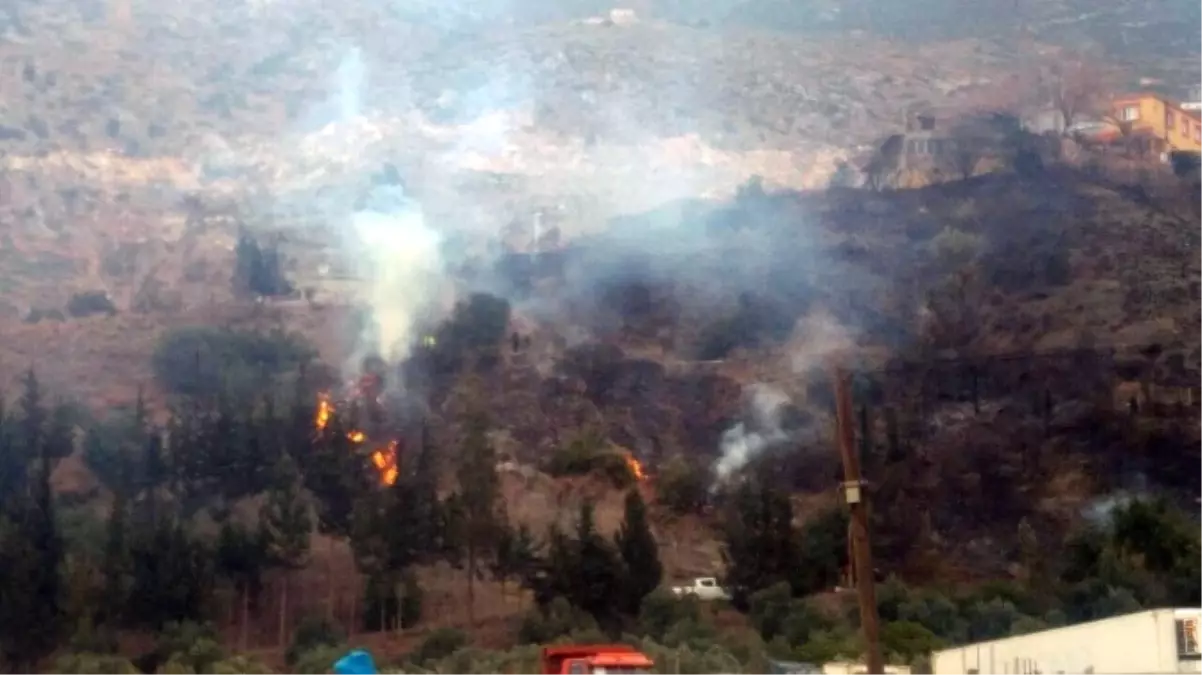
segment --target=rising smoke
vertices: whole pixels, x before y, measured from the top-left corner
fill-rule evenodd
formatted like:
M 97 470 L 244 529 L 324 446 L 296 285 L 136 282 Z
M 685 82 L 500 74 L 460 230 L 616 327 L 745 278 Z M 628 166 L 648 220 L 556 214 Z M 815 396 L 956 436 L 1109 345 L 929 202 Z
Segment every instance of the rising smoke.
M 715 487 L 724 484 L 754 459 L 770 449 L 798 441 L 801 429 L 785 429 L 783 422 L 783 412 L 792 402 L 787 394 L 779 388 L 763 383 L 750 386 L 745 393 L 745 418 L 723 432 L 719 446 L 720 454 L 714 465 Z M 791 373 L 798 378 L 822 377 L 822 367 L 850 347 L 852 340 L 849 331 L 826 312 L 816 311 L 798 322 L 788 349 Z
M 766 384 L 756 384 L 748 387 L 744 394 L 745 419 L 724 432 L 720 441 L 720 456 L 714 466 L 715 486 L 723 484 L 735 473 L 747 465 L 749 461 L 771 447 L 790 441 L 790 434 L 782 428 L 782 412 L 791 400 L 783 391 Z
M 407 358 L 418 337 L 418 323 L 434 303 L 446 281 L 440 251 L 442 236 L 427 225 L 419 203 L 407 196 L 401 184 L 378 185 L 371 190 L 364 207 L 351 216 L 353 227 L 363 246 L 363 276 L 367 283 L 363 299 L 371 310 L 372 320 L 362 338 L 356 361 L 369 354 L 378 354 L 394 364 Z
M 380 357 L 397 364 L 407 358 L 419 338 L 421 323 L 426 319 L 447 285 L 446 267 L 441 254 L 443 235 L 429 224 L 420 203 L 407 191 L 396 168 L 390 164 L 372 180 L 372 185 L 355 201 L 327 211 L 337 221 L 346 223 L 343 251 L 350 259 L 345 262 L 365 282 L 359 300 L 369 312 L 370 316 L 345 367 L 349 374 L 356 374 L 364 357 Z M 332 133 L 364 122 L 364 93 L 367 87 L 367 68 L 360 49 L 352 46 L 342 57 L 335 73 L 336 88 L 331 98 L 320 107 L 334 114 L 321 133 Z

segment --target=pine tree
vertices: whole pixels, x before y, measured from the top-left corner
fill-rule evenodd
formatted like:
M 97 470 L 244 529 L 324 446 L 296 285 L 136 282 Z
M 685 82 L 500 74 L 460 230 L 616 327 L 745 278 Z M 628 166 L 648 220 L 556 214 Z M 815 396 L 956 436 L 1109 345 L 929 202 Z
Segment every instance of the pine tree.
M 516 528 L 504 524 L 497 541 L 495 555 L 491 567 L 492 576 L 501 583 L 503 598 L 506 590 L 505 585 L 511 580 L 517 580 L 520 584 L 529 577 L 539 562 L 537 551 L 537 543 L 527 525 L 521 524 Z
M 218 537 L 216 553 L 217 572 L 230 582 L 240 603 L 240 649 L 248 649 L 248 631 L 251 607 L 256 604 L 262 589 L 262 577 L 268 561 L 266 542 L 261 531 L 255 531 L 228 520 L 222 524 Z
M 28 546 L 25 574 L 16 577 L 26 586 L 16 592 L 25 596 L 25 611 L 15 624 L 6 624 L 5 631 L 13 631 L 20 635 L 15 663 L 30 667 L 36 659 L 54 650 L 62 630 L 62 566 L 64 555 L 62 539 L 57 528 L 51 483 L 54 462 L 49 445 L 45 441 L 45 431 L 33 422 L 46 420 L 40 405 L 36 379 L 30 371 L 26 384 L 26 396 L 24 400 L 26 447 L 38 445 L 38 470 L 30 487 L 32 493 L 29 505 L 18 525 L 18 537 L 25 539 Z
M 418 553 L 418 558 L 425 560 L 437 555 L 443 547 L 443 517 L 438 496 L 439 472 L 436 449 L 433 444 L 427 427 L 423 422 L 419 450 L 415 459 L 413 472 L 406 476 L 406 507 L 411 513 L 415 529 L 415 536 L 422 545 Z
M 24 447 L 18 443 L 16 425 L 8 413 L 4 400 L 0 397 L 0 507 L 9 508 L 13 500 L 23 493 L 28 467 L 27 459 L 23 454 Z
M 146 515 L 152 526 L 158 522 L 160 517 L 160 502 L 158 492 L 160 488 L 166 480 L 167 472 L 165 464 L 162 437 L 156 432 L 143 433 L 143 451 L 141 461 L 141 479 L 139 487 Z
M 36 566 L 39 554 L 20 519 L 22 514 L 14 512 L 12 517 L 0 513 L 0 624 L 7 628 L 0 632 L 0 650 L 9 672 L 34 672 L 32 663 L 38 656 L 35 650 L 30 650 L 30 639 L 39 629 L 31 620 L 40 613 L 42 601 L 35 592 L 35 584 L 39 571 Z M 10 504 L 8 511 L 14 511 L 18 508 Z
M 46 435 L 45 431 L 47 415 L 42 404 L 42 397 L 40 385 L 33 370 L 29 369 L 23 381 L 23 391 L 20 402 L 22 417 L 21 423 L 22 441 L 25 452 L 23 454 L 27 461 L 31 461 L 39 457 Z
M 491 554 L 495 552 L 495 545 L 502 523 L 499 478 L 496 471 L 496 454 L 487 437 L 488 423 L 484 416 L 475 415 L 467 421 L 466 435 L 461 448 L 461 455 L 457 473 L 462 509 L 462 523 L 463 545 L 467 563 L 469 620 L 474 626 L 475 584 L 481 563 Z
M 724 547 L 723 553 L 727 566 L 726 584 L 733 589 L 736 601 L 742 603 L 749 593 L 786 580 L 795 585 L 800 581 L 796 576 L 799 560 L 796 534 L 792 526 L 792 507 L 787 495 L 758 481 L 748 481 L 738 487 L 726 515 L 723 529 Z
M 125 494 L 115 493 L 106 532 L 106 538 L 101 569 L 103 580 L 102 600 L 98 620 L 110 628 L 115 628 L 122 618 L 122 611 L 128 599 L 131 585 L 131 565 L 126 512 L 127 508 Z
M 411 549 L 408 544 L 401 550 L 395 546 L 404 536 L 395 534 L 396 525 L 405 530 L 408 522 L 392 523 L 390 516 L 397 512 L 392 506 L 395 496 L 395 490 L 377 491 L 366 494 L 356 502 L 352 519 L 350 541 L 358 569 L 365 579 L 363 608 L 365 625 L 368 629 L 387 630 L 399 611 L 397 599 L 397 586 L 401 580 L 399 572 L 408 566 L 408 561 L 400 558 Z
M 572 556 L 571 589 L 568 599 L 576 606 L 592 615 L 600 622 L 604 623 L 613 619 L 619 609 L 614 602 L 621 597 L 620 590 L 622 579 L 622 563 L 613 545 L 597 531 L 595 524 L 594 507 L 591 502 L 585 502 L 581 507 L 576 528 Z
M 648 520 L 647 507 L 637 488 L 627 492 L 624 507 L 624 519 L 614 540 L 623 564 L 622 608 L 625 612 L 632 615 L 637 613 L 644 597 L 658 587 L 662 579 L 663 568 L 659 558 L 658 545 L 652 533 Z
M 161 629 L 170 622 L 196 621 L 202 618 L 204 605 L 212 593 L 212 554 L 203 544 L 192 537 L 181 523 L 163 517 L 156 525 L 139 528 L 131 541 L 131 557 L 133 573 L 133 582 L 127 605 L 127 617 L 138 626 Z
M 279 644 L 285 644 L 287 637 L 287 622 L 288 594 L 290 573 L 305 566 L 309 555 L 313 521 L 310 504 L 303 491 L 300 475 L 291 457 L 281 453 L 273 473 L 273 483 L 260 510 L 260 522 L 269 563 L 273 567 L 282 570 L 281 592 L 279 610 Z

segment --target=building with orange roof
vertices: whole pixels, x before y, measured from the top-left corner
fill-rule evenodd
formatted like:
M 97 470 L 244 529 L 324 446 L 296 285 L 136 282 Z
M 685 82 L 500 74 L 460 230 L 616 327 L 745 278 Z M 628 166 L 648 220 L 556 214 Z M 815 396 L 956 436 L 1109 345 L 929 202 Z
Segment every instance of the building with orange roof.
M 1186 110 L 1177 102 L 1155 93 L 1136 93 L 1117 97 L 1111 101 L 1111 117 L 1114 124 L 1130 125 L 1126 135 L 1136 136 L 1154 139 L 1163 145 L 1162 149 L 1168 151 L 1202 152 L 1202 115 L 1198 111 Z M 1115 137 L 1122 135 L 1123 130 L 1116 127 L 1108 135 Z

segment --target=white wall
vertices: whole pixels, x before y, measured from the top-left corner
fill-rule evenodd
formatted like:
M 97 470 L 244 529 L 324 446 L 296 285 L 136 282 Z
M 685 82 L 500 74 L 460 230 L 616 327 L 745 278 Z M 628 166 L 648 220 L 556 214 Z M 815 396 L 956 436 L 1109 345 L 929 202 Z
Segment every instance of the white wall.
M 933 674 L 966 673 L 975 668 L 980 673 L 1157 673 L 1202 672 L 1202 661 L 1178 662 L 1175 626 L 1175 618 L 1182 618 L 1183 614 L 1202 615 L 1199 609 L 1181 610 L 1163 609 L 1143 612 L 1010 638 L 980 643 L 934 652 L 932 656 Z

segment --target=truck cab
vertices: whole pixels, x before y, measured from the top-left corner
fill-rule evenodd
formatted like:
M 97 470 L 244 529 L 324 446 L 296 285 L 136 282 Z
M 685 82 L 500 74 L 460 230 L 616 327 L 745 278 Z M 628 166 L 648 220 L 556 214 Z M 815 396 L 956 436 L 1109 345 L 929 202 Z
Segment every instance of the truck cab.
M 568 675 L 650 673 L 654 665 L 653 661 L 645 655 L 628 645 L 573 645 L 567 646 L 544 647 L 542 654 L 542 673 Z
M 728 600 L 732 597 L 728 591 L 720 586 L 717 579 L 713 577 L 701 577 L 693 580 L 689 585 L 672 587 L 673 593 L 679 597 L 690 595 L 694 596 L 701 600 Z

